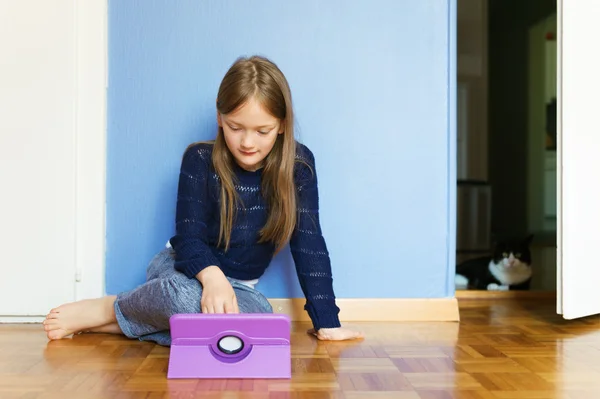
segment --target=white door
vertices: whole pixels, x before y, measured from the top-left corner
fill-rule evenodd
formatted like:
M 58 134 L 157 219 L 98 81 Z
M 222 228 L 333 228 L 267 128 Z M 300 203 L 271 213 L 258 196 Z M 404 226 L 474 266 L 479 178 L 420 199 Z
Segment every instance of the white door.
M 593 29 L 600 14 L 600 2 L 596 0 L 558 0 L 558 33 L 559 46 L 558 51 L 558 163 L 559 167 L 557 228 L 558 232 L 558 297 L 557 310 L 566 320 L 600 313 L 600 266 L 598 262 L 600 247 L 600 122 L 599 98 L 600 94 L 600 57 L 596 51 L 597 45 Z
M 0 188 L 0 237 L 2 258 L 0 262 L 0 316 L 20 316 L 45 315 L 50 308 L 75 299 L 76 213 L 76 190 L 75 93 L 76 89 L 75 24 L 75 1 L 52 2 L 28 0 L 0 1 Z

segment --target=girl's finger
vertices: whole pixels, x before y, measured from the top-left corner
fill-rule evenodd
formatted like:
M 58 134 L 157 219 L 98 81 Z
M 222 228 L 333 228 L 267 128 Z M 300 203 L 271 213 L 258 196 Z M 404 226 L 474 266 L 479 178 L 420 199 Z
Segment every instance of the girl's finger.
M 240 313 L 239 308 L 237 300 L 237 297 L 234 293 L 233 298 L 233 307 L 234 313 Z
M 214 307 L 214 313 L 216 313 L 220 314 L 225 313 L 225 303 L 221 301 L 220 301 L 216 303 Z

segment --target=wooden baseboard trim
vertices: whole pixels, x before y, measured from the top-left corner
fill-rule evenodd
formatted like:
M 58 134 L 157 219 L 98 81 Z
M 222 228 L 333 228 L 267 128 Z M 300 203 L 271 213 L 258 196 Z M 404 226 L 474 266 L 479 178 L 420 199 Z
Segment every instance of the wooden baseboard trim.
M 474 290 L 457 290 L 455 295 L 457 299 L 517 299 L 515 298 L 524 299 L 537 299 L 556 298 L 556 291 L 496 291 Z
M 342 322 L 357 322 L 364 321 L 368 322 L 391 321 L 459 321 L 459 312 L 457 298 L 449 298 L 416 299 L 408 298 L 363 298 L 359 299 L 351 298 L 339 298 L 335 301 L 340 309 L 339 317 Z M 275 313 L 288 314 L 293 321 L 311 321 L 304 309 L 305 300 L 301 298 L 273 298 L 268 300 L 273 307 Z

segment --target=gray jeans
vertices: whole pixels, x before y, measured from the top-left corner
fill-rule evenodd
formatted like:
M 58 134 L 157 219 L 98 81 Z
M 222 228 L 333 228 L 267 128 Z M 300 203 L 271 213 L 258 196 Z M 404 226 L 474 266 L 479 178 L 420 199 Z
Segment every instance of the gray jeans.
M 145 341 L 153 341 L 160 345 L 168 346 L 172 343 L 169 330 L 169 319 L 172 315 L 182 313 L 201 313 L 200 305 L 202 292 L 202 287 L 197 279 L 188 277 L 174 269 L 175 252 L 170 248 L 165 248 L 152 259 L 147 270 L 147 281 L 141 285 L 129 291 L 118 294 L 114 307 L 118 323 L 125 336 Z M 272 313 L 273 309 L 267 299 L 258 291 L 233 279 L 229 279 L 235 292 L 240 313 Z

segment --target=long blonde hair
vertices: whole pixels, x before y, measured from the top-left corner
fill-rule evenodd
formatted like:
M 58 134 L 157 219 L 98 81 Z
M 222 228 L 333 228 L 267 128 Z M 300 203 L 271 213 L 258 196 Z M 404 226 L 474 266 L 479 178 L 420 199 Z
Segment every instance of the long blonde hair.
M 273 62 L 261 56 L 254 56 L 247 58 L 238 58 L 225 75 L 219 88 L 217 99 L 217 111 L 225 115 L 236 110 L 253 97 L 272 115 L 282 121 L 283 133 L 278 135 L 275 144 L 263 163 L 262 184 L 261 191 L 267 203 L 268 218 L 260 233 L 260 242 L 272 242 L 276 247 L 276 251 L 280 251 L 290 239 L 296 224 L 296 189 L 294 181 L 294 169 L 296 150 L 291 92 L 285 76 Z M 241 201 L 235 189 L 234 159 L 225 142 L 223 128 L 219 127 L 212 154 L 212 162 L 220 180 L 220 215 L 219 246 L 224 244 L 225 250 L 229 249 L 232 228 L 235 217 L 235 210 Z

